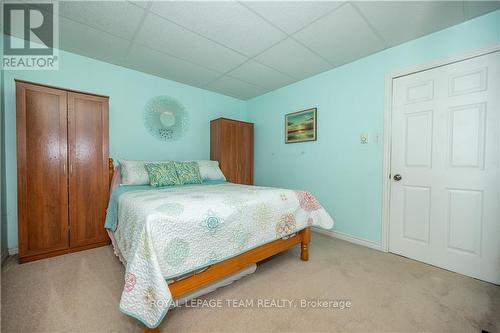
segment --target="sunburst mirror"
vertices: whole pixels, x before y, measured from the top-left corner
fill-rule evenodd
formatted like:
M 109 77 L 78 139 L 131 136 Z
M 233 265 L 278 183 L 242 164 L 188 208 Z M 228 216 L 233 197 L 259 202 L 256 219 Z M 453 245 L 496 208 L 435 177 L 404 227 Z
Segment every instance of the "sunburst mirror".
M 181 138 L 188 128 L 189 124 L 189 117 L 183 105 L 173 98 L 166 96 L 156 96 L 147 102 L 144 111 L 144 124 L 149 133 L 156 138 L 163 141 L 173 141 Z

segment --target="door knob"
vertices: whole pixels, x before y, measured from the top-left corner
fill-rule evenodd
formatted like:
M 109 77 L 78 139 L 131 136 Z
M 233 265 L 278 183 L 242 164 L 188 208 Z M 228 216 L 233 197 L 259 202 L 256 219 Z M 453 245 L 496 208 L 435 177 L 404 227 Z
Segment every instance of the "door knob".
M 394 175 L 393 179 L 396 181 L 400 181 L 402 178 L 403 177 L 399 174 L 395 174 L 397 175 Z

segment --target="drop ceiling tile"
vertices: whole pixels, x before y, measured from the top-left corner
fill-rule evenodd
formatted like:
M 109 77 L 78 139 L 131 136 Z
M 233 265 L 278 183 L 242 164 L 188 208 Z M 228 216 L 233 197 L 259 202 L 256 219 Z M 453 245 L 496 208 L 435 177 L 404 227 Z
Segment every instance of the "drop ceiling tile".
M 59 22 L 60 39 L 59 44 L 60 48 L 67 51 L 85 56 L 120 65 L 124 63 L 125 58 L 130 42 L 127 40 L 111 35 L 82 24 L 60 17 Z
M 265 18 L 284 31 L 290 34 L 299 30 L 308 24 L 338 7 L 343 3 L 339 1 L 250 1 L 242 3 Z
M 452 25 L 499 8 L 500 1 L 414 2 L 353 2 L 346 4 L 327 2 L 246 2 L 242 5 L 238 3 L 154 3 L 149 1 L 113 2 L 72 2 L 60 1 L 60 47 L 64 50 L 149 73 L 155 75 L 243 99 L 248 99 L 293 82 L 330 69 L 340 63 L 354 60 L 373 52 L 379 48 L 376 35 L 359 15 L 359 11 L 391 46 Z M 154 4 L 160 8 L 170 8 L 160 14 L 179 23 L 173 23 L 154 14 L 148 14 L 136 41 L 142 44 L 130 46 L 129 40 L 133 37 L 146 8 Z M 282 38 L 282 33 L 275 34 L 273 24 L 288 33 L 307 25 L 303 30 L 271 47 L 251 61 L 240 53 L 252 54 Z M 328 63 L 301 43 L 332 61 Z M 220 45 L 224 43 L 240 51 L 236 52 Z M 272 23 L 263 23 L 259 15 Z M 184 29 L 179 25 L 187 25 L 190 29 Z M 229 71 L 229 75 L 219 76 Z
M 158 14 L 180 25 L 244 54 L 248 56 L 254 56 L 282 39 L 286 37 L 286 35 L 271 25 L 259 16 L 237 2 L 227 1 L 218 2 L 172 1 L 154 2 L 150 11 Z
M 254 59 L 259 62 L 278 70 L 297 79 L 302 79 L 319 73 L 331 69 L 333 65 L 331 65 L 305 47 L 290 38 L 289 38 L 284 41 L 276 45 L 270 49 L 264 52 Z
M 144 11 L 144 10 L 128 2 L 120 1 L 61 1 L 59 4 L 59 11 L 60 15 L 74 21 L 79 22 L 109 33 L 113 35 L 127 39 L 131 39 L 138 26 Z
M 195 86 L 202 87 L 218 78 L 221 74 L 170 56 L 139 45 L 134 45 L 131 49 L 126 62 L 128 67 L 168 79 Z
M 358 13 L 351 4 L 347 4 L 334 11 L 330 14 L 318 20 L 293 36 L 298 40 L 336 65 L 340 65 L 366 56 L 384 48 L 384 44 Z
M 145 8 L 148 6 L 151 1 L 145 0 L 141 0 L 137 1 L 128 1 L 140 7 Z
M 376 30 L 382 35 L 388 46 L 393 46 L 401 43 L 430 33 L 458 23 L 462 22 L 464 18 L 462 1 L 437 1 L 433 2 L 425 1 L 391 2 L 371 2 L 356 2 L 356 5 Z
M 189 31 L 154 14 L 149 13 L 146 18 L 136 37 L 136 43 L 144 45 L 163 53 L 169 54 L 215 71 L 226 72 L 233 69 L 247 60 L 247 58 L 229 49 L 215 43 L 203 37 Z
M 250 60 L 242 65 L 236 69 L 226 74 L 231 77 L 263 87 L 271 90 L 279 88 L 289 84 L 297 80 L 293 78 L 252 60 Z
M 226 76 L 224 76 L 204 87 L 209 90 L 210 90 L 244 100 L 252 98 L 262 94 L 266 92 L 266 89 Z
M 464 12 L 466 20 L 482 15 L 500 8 L 500 1 L 464 1 Z

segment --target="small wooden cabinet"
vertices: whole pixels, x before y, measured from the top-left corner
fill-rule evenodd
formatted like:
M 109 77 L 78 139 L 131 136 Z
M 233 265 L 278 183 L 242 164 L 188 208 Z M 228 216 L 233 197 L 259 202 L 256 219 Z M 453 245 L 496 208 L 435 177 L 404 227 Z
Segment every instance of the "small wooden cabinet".
M 210 122 L 211 139 L 210 146 L 210 159 L 218 161 L 221 169 L 229 182 L 252 185 L 253 183 L 253 123 L 246 122 L 223 118 L 218 118 Z
M 82 93 L 20 81 L 16 81 L 16 106 L 18 197 L 18 223 L 19 257 L 20 262 L 24 262 L 108 244 L 109 240 L 104 228 L 105 213 L 109 196 L 108 151 L 108 97 Z

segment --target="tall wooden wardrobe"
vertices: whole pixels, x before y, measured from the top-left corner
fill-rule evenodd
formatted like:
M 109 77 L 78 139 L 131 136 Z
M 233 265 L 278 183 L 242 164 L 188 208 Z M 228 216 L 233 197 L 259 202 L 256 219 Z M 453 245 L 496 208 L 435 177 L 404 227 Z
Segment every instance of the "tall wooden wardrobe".
M 210 126 L 211 133 L 210 154 L 210 159 L 219 161 L 220 168 L 228 180 L 233 183 L 253 185 L 253 123 L 246 122 L 223 118 L 219 118 L 211 121 Z
M 57 88 L 16 80 L 18 205 L 19 262 L 25 262 L 108 244 L 108 238 L 104 228 L 105 213 L 109 194 L 108 154 L 108 97 L 89 94 Z

